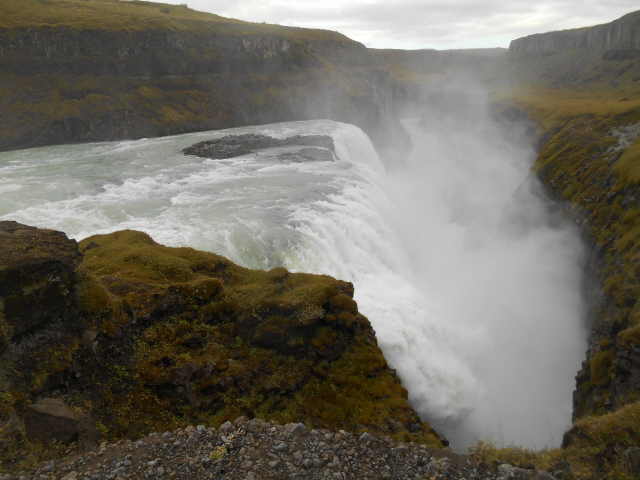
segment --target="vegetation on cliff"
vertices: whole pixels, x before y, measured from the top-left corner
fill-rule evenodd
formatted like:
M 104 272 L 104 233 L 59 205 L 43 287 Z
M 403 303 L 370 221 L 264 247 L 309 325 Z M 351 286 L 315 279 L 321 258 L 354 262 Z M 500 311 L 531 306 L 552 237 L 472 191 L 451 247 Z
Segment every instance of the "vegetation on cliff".
M 190 10 L 186 7 L 147 2 L 120 2 L 113 0 L 27 0 L 23 2 L 4 2 L 0 6 L 0 151 L 41 145 L 147 137 L 281 121 L 327 118 L 356 124 L 368 133 L 383 153 L 386 146 L 401 151 L 407 148 L 406 135 L 398 122 L 392 97 L 393 82 L 389 76 L 374 64 L 364 46 L 336 32 L 244 22 Z
M 22 243 L 26 247 L 18 259 L 0 254 L 0 297 L 3 313 L 4 348 L 0 352 L 0 457 L 7 468 L 41 454 L 42 448 L 22 423 L 34 401 L 50 397 L 61 399 L 89 420 L 104 439 L 135 438 L 152 431 L 163 431 L 198 423 L 215 426 L 242 415 L 284 423 L 301 421 L 312 427 L 372 432 L 441 447 L 441 439 L 410 407 L 405 389 L 382 355 L 369 322 L 358 311 L 351 284 L 320 275 L 294 274 L 280 268 L 265 272 L 242 268 L 219 256 L 186 248 L 170 248 L 157 244 L 145 233 L 126 231 L 91 237 L 77 245 L 60 234 L 6 222 L 0 224 L 0 249 Z M 43 312 L 38 323 L 20 331 L 28 312 L 34 310 Z M 37 282 L 40 274 L 53 275 L 60 270 L 60 283 Z M 29 241 L 47 241 L 45 254 L 36 257 L 40 245 Z M 71 260 L 57 257 L 71 251 Z M 39 310 L 45 301 L 53 308 Z M 90 441 L 79 432 L 79 441 Z
M 634 162 L 637 140 L 640 136 L 640 96 L 632 91 L 621 97 L 620 92 L 594 91 L 590 94 L 582 93 L 572 94 L 566 91 L 550 92 L 524 98 L 521 103 L 539 122 L 544 130 L 543 144 L 536 165 L 537 171 L 546 184 L 573 209 L 594 249 L 594 269 L 599 275 L 604 297 L 595 308 L 588 359 L 578 379 L 575 409 L 576 418 L 589 414 L 606 412 L 638 399 L 637 367 L 633 358 L 637 337 L 632 334 L 639 321 L 635 305 L 640 295 L 639 259 L 640 237 L 640 216 L 637 209 L 638 187 L 637 166 Z
M 640 460 L 638 446 L 640 442 L 640 403 L 633 403 L 614 412 L 601 416 L 586 417 L 577 421 L 565 437 L 565 444 L 563 448 L 537 452 L 514 447 L 498 449 L 487 443 L 480 443 L 472 451 L 472 455 L 476 460 L 489 466 L 506 463 L 553 472 L 556 478 L 582 480 L 633 480 L 637 478 L 638 463 Z
M 193 10 L 184 5 L 174 5 L 144 1 L 98 0 L 21 0 L 6 2 L 2 7 L 3 14 L 0 18 L 0 28 L 7 29 L 36 28 L 66 28 L 80 30 L 102 30 L 133 31 L 156 30 L 216 32 L 227 35 L 278 35 L 292 39 L 329 40 L 352 43 L 347 37 L 337 32 L 325 30 L 288 27 L 263 23 L 254 23 L 223 17 L 210 13 Z
M 589 319 L 590 336 L 587 357 L 577 375 L 574 396 L 574 425 L 565 435 L 562 449 L 534 452 L 516 448 L 496 449 L 486 444 L 477 445 L 474 454 L 488 463 L 505 462 L 559 472 L 563 478 L 588 479 L 637 479 L 640 436 L 640 320 L 637 302 L 640 297 L 640 212 L 637 205 L 640 198 L 640 177 L 638 170 L 640 135 L 640 86 L 629 79 L 615 88 L 611 87 L 612 78 L 571 88 L 521 88 L 507 96 L 509 105 L 516 107 L 537 124 L 540 143 L 535 169 L 551 194 L 561 201 L 580 225 L 592 252 L 587 267 L 587 275 L 596 277 L 585 292 L 591 307 Z

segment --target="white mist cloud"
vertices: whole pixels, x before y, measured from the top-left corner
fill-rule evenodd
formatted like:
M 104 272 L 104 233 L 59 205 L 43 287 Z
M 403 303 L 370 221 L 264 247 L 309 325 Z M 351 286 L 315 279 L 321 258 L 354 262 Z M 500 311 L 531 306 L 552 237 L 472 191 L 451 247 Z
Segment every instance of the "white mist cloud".
M 468 367 L 477 388 L 471 393 L 469 413 L 447 418 L 446 412 L 427 407 L 420 412 L 427 418 L 436 420 L 436 424 L 460 448 L 483 439 L 506 445 L 515 444 L 533 448 L 559 446 L 565 429 L 570 425 L 575 374 L 583 357 L 586 346 L 585 314 L 581 292 L 583 247 L 577 231 L 570 223 L 551 210 L 536 178 L 529 171 L 535 156 L 532 146 L 523 140 L 517 125 L 499 126 L 490 115 L 486 93 L 470 84 L 451 84 L 437 92 L 437 99 L 427 105 L 423 120 L 409 123 L 415 143 L 414 155 L 407 167 L 394 172 L 390 180 L 390 198 L 393 203 L 396 230 L 410 259 L 414 284 L 427 296 L 436 299 L 443 310 L 442 320 L 450 330 L 460 332 L 460 337 L 448 340 L 458 353 L 458 359 Z M 419 377 L 404 377 L 409 392 L 419 391 Z M 432 361 L 431 353 L 425 349 L 421 359 L 426 366 Z
M 220 15 L 251 21 L 337 30 L 371 47 L 380 48 L 403 48 L 408 49 L 429 48 L 446 49 L 451 48 L 506 47 L 512 39 L 535 33 L 605 23 L 639 8 L 637 0 L 614 0 L 605 2 L 594 0 L 585 0 L 578 5 L 572 0 L 542 0 L 535 2 L 527 0 L 512 0 L 508 2 L 493 0 L 384 0 L 328 0 L 321 2 L 314 0 L 298 0 L 294 2 L 282 0 L 245 0 L 241 2 L 225 0 L 186 0 L 191 8 L 216 13 Z M 185 4 L 185 0 L 170 0 L 166 3 Z

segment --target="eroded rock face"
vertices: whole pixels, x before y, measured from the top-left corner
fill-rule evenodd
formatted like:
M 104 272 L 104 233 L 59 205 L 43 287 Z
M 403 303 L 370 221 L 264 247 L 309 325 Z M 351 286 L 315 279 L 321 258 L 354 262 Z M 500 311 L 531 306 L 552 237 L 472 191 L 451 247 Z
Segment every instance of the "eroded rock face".
M 27 457 L 29 441 L 68 441 L 85 438 L 79 408 L 96 421 L 111 438 L 129 437 L 194 423 L 217 425 L 242 415 L 280 422 L 303 422 L 312 427 L 375 432 L 440 447 L 442 440 L 410 407 L 404 387 L 385 361 L 368 320 L 358 312 L 352 285 L 326 276 L 291 273 L 281 267 L 268 271 L 247 270 L 220 256 L 187 248 L 169 248 L 158 244 L 146 234 L 129 230 L 91 237 L 78 244 L 59 233 L 7 222 L 1 224 L 0 249 L 2 289 L 8 328 L 22 333 L 7 335 L 0 362 L 0 423 L 17 418 L 25 424 L 28 442 L 19 444 L 0 435 L 0 463 Z
M 635 58 L 640 52 L 640 12 L 633 12 L 611 23 L 590 27 L 532 35 L 512 41 L 510 47 L 510 52 L 516 55 L 548 55 L 569 50 L 592 50 L 598 52 L 611 52 L 606 55 L 608 59 Z
M 64 320 L 73 308 L 73 292 L 75 285 L 75 271 L 81 259 L 76 242 L 68 239 L 63 233 L 25 226 L 12 221 L 0 222 L 0 335 L 5 334 L 5 343 L 34 330 L 44 324 Z

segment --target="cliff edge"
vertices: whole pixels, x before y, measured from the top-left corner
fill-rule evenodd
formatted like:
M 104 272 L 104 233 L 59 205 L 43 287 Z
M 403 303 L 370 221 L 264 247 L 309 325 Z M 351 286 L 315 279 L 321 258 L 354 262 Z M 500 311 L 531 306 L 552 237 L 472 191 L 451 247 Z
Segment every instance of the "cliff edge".
M 510 45 L 509 49 L 512 54 L 519 55 L 549 55 L 567 50 L 587 50 L 594 51 L 609 57 L 626 55 L 636 57 L 640 56 L 640 11 L 635 11 L 609 23 L 590 27 L 536 34 L 513 40 Z
M 243 268 L 220 256 L 187 248 L 170 248 L 157 244 L 144 232 L 124 231 L 91 237 L 78 244 L 59 232 L 38 229 L 13 222 L 0 222 L 0 457 L 6 468 L 18 467 L 31 459 L 61 454 L 70 442 L 89 448 L 102 439 L 135 438 L 145 434 L 199 424 L 216 426 L 240 416 L 256 417 L 281 423 L 303 422 L 310 427 L 372 432 L 440 447 L 443 440 L 416 415 L 395 372 L 387 366 L 368 320 L 357 312 L 352 285 L 326 276 L 290 273 L 282 268 L 262 272 Z

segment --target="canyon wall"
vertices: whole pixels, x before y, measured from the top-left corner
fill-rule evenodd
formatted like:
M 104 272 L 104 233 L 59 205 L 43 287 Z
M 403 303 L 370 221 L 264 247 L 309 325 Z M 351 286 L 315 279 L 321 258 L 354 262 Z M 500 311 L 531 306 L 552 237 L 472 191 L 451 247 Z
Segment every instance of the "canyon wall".
M 82 17 L 81 28 L 62 15 L 59 21 L 42 25 L 19 10 L 15 21 L 0 23 L 0 151 L 52 144 L 146 137 L 289 120 L 328 118 L 355 124 L 366 130 L 383 154 L 396 150 L 402 154 L 407 148 L 407 137 L 397 119 L 393 97 L 394 79 L 375 65 L 366 47 L 336 32 L 247 23 L 158 4 L 126 4 L 136 22 L 132 25 L 111 25 L 107 9 L 95 20 Z M 69 1 L 57 2 L 54 6 L 71 4 L 81 13 L 99 4 Z M 167 11 L 167 19 L 157 20 L 154 8 Z M 186 11 L 198 21 L 181 19 Z M 114 2 L 105 2 L 99 7 L 105 9 Z
M 634 12 L 607 24 L 590 27 L 532 35 L 512 41 L 509 50 L 507 71 L 515 86 L 550 87 L 576 87 L 583 86 L 602 88 L 617 88 L 628 85 L 637 85 L 640 81 L 640 12 Z
M 633 12 L 609 23 L 595 26 L 575 29 L 537 34 L 513 40 L 510 45 L 510 52 L 517 55 L 548 55 L 567 50 L 580 50 L 587 49 L 601 53 L 605 52 L 609 55 L 613 55 L 617 52 L 627 51 L 629 55 L 634 54 L 638 56 L 640 52 L 640 12 Z

